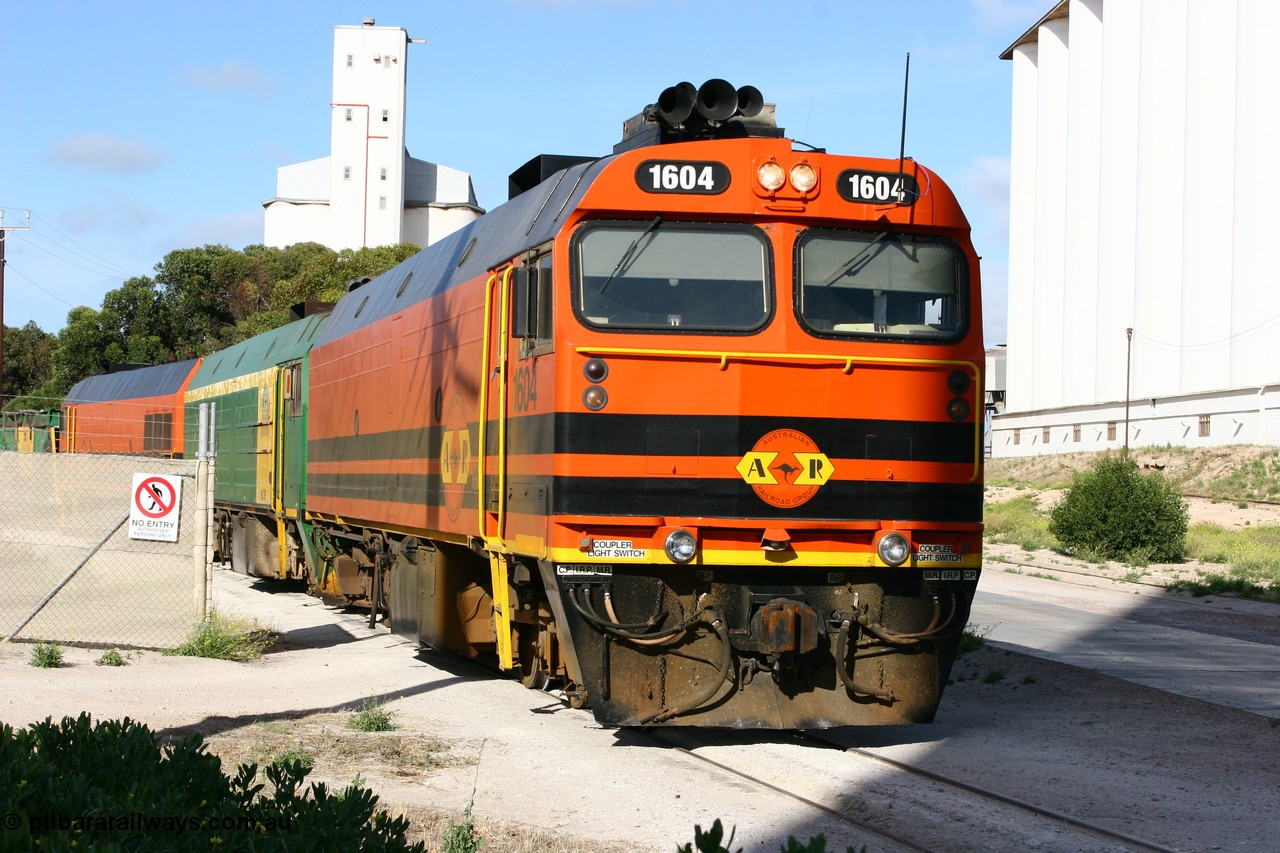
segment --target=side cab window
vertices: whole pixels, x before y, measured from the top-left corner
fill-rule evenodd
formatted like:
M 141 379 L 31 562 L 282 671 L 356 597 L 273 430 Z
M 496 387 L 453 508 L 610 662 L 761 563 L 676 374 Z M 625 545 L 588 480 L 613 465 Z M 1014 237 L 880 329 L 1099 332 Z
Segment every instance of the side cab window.
M 517 269 L 513 282 L 512 335 L 520 340 L 520 359 L 554 352 L 553 315 L 552 256 L 549 251 L 538 254 L 531 254 L 527 259 L 525 265 Z

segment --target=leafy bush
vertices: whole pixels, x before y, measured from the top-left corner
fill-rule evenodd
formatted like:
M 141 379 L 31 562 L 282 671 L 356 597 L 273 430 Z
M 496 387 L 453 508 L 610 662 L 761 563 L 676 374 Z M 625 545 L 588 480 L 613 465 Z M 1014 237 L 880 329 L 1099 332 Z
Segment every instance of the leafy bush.
M 1068 552 L 1135 563 L 1180 561 L 1185 554 L 1188 517 L 1187 507 L 1174 485 L 1157 472 L 1142 473 L 1134 462 L 1125 456 L 1106 455 L 1097 459 L 1089 471 L 1076 474 L 1064 498 L 1051 512 L 1049 528 Z
M 42 668 L 57 668 L 61 666 L 63 661 L 63 650 L 58 644 L 39 642 L 33 648 L 29 661 L 29 665 Z
M 223 775 L 219 758 L 206 752 L 199 735 L 162 746 L 147 727 L 130 720 L 94 722 L 83 712 L 78 719 L 67 717 L 55 725 L 50 718 L 19 730 L 0 724 L 0 812 L 6 816 L 0 827 L 0 849 L 96 850 L 117 853 L 182 849 L 238 851 L 423 851 L 423 845 L 407 842 L 408 819 L 391 817 L 377 809 L 378 798 L 369 790 L 352 785 L 335 794 L 320 782 L 301 788 L 309 769 L 296 763 L 268 766 L 264 772 L 273 792 L 266 796 L 255 764 L 241 765 L 233 778 Z
M 111 649 L 104 652 L 96 662 L 96 665 L 117 667 L 125 665 L 125 660 L 118 650 Z

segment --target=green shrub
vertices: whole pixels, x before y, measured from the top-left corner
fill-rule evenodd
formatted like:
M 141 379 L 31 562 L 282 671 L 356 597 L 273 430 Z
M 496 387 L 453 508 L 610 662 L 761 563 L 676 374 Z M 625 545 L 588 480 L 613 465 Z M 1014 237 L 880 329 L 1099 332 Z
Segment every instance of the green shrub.
M 269 796 L 257 778 L 257 764 L 241 765 L 234 777 L 224 776 L 219 758 L 206 752 L 199 735 L 162 746 L 147 727 L 130 720 L 92 722 L 87 713 L 55 723 L 48 719 L 19 730 L 0 724 L 0 811 L 7 816 L 0 828 L 0 849 L 94 850 L 115 853 L 185 849 L 240 851 L 424 851 L 423 845 L 407 842 L 408 819 L 391 817 L 377 809 L 378 798 L 371 791 L 353 786 L 332 794 L 322 782 L 302 787 L 309 769 L 297 763 L 267 766 L 264 773 L 273 790 Z
M 63 661 L 63 649 L 55 643 L 38 642 L 33 648 L 29 661 L 29 665 L 42 668 L 57 668 L 61 666 Z
M 111 649 L 104 652 L 96 662 L 96 665 L 117 667 L 125 665 L 125 660 L 118 650 Z
M 1134 462 L 1124 456 L 1107 455 L 1097 459 L 1089 471 L 1076 474 L 1063 499 L 1051 512 L 1049 529 L 1068 552 L 1136 563 L 1180 561 L 1185 554 L 1188 517 L 1187 507 L 1174 485 L 1158 472 L 1141 473 Z

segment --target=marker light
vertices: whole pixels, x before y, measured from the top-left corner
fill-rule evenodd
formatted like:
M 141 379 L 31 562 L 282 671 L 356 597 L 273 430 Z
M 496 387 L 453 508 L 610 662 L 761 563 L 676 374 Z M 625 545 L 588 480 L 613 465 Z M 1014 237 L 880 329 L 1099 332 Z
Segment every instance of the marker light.
M 964 395 L 970 386 L 970 378 L 966 371 L 957 369 L 951 372 L 947 378 L 947 385 L 949 390 L 955 395 Z
M 694 557 L 697 550 L 697 539 L 689 530 L 677 529 L 668 535 L 664 543 L 664 551 L 671 560 L 678 563 L 689 563 Z
M 948 416 L 955 422 L 961 422 L 967 419 L 970 409 L 968 402 L 964 398 L 958 397 L 954 397 L 949 403 L 947 407 Z
M 777 162 L 771 160 L 759 166 L 758 171 L 758 180 L 763 188 L 770 191 L 776 191 L 785 184 L 785 173 L 783 169 Z
M 602 409 L 607 405 L 608 399 L 607 391 L 598 385 L 592 385 L 585 390 L 583 396 L 583 404 L 589 409 L 593 411 L 598 411 Z
M 902 534 L 895 532 L 890 532 L 880 538 L 877 549 L 880 557 L 886 564 L 896 567 L 901 565 L 909 558 L 911 551 L 909 542 Z
M 817 183 L 817 174 L 815 169 L 807 163 L 799 163 L 790 170 L 790 182 L 794 188 L 803 193 L 810 191 Z

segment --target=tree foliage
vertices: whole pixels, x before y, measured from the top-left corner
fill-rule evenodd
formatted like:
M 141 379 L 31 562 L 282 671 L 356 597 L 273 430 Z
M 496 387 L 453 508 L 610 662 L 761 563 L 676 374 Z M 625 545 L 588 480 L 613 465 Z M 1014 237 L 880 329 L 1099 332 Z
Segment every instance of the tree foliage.
M 52 353 L 57 349 L 57 338 L 43 331 L 32 320 L 19 328 L 5 327 L 3 338 L 3 385 L 0 389 L 0 396 L 6 399 L 24 394 L 41 386 L 52 378 Z
M 3 385 L 0 392 L 5 408 L 55 408 L 72 386 L 83 378 L 105 372 L 113 362 L 156 364 L 202 356 L 288 323 L 291 307 L 306 301 L 334 302 L 346 293 L 349 280 L 379 275 L 420 250 L 411 243 L 336 252 L 320 244 L 309 242 L 282 248 L 251 245 L 239 251 L 218 244 L 169 252 L 155 268 L 155 277 L 133 277 L 105 295 L 98 310 L 83 305 L 68 312 L 66 325 L 55 338 L 32 322 L 19 329 L 5 327 Z
M 1186 504 L 1172 482 L 1156 471 L 1143 474 L 1127 455 L 1099 457 L 1090 470 L 1076 474 L 1063 499 L 1051 512 L 1050 531 L 1071 552 L 1134 563 L 1176 562 L 1185 556 L 1188 513 Z

